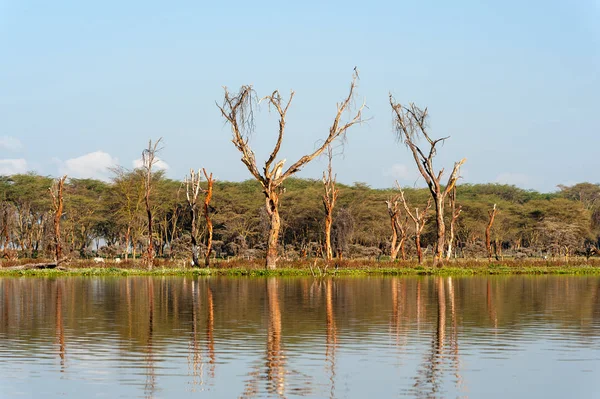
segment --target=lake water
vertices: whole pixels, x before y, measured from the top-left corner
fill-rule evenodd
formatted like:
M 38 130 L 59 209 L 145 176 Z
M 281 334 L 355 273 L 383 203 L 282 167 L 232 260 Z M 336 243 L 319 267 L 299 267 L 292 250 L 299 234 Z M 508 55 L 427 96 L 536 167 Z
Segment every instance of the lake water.
M 453 277 L 264 278 L 103 277 L 35 278 L 0 278 L 0 398 L 129 397 L 166 398 L 196 397 L 225 398 L 301 397 L 332 398 L 599 398 L 600 394 L 600 277 L 553 276 Z

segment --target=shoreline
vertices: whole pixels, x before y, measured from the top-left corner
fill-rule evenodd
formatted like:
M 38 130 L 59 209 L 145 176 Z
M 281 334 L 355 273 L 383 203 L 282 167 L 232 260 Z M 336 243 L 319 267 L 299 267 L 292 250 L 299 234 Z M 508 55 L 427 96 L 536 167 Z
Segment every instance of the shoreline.
M 450 264 L 441 268 L 434 268 L 429 265 L 422 266 L 416 265 L 400 265 L 394 267 L 390 264 L 375 265 L 370 262 L 337 268 L 331 267 L 327 271 L 317 268 L 311 268 L 308 264 L 298 265 L 294 267 L 282 267 L 275 270 L 268 270 L 253 264 L 246 267 L 221 267 L 217 266 L 209 268 L 156 267 L 152 270 L 137 267 L 125 268 L 108 266 L 104 267 L 77 267 L 66 270 L 54 269 L 8 270 L 0 269 L 0 277 L 20 277 L 24 276 L 37 277 L 84 276 L 214 276 L 247 277 L 303 276 L 307 277 L 360 276 L 476 276 L 509 275 L 600 275 L 600 267 L 594 262 L 558 265 L 554 264 L 535 264 L 513 265 L 506 263 L 487 263 L 475 266 L 471 265 Z

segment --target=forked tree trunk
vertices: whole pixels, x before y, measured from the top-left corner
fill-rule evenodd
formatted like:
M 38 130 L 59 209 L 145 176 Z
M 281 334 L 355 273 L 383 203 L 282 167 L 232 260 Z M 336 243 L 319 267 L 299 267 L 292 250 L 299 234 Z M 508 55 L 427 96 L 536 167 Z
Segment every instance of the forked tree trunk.
M 429 198 L 426 206 L 424 210 L 420 213 L 418 208 L 415 208 L 414 216 L 410 211 L 406 198 L 404 197 L 404 193 L 397 181 L 396 184 L 400 192 L 400 198 L 407 215 L 413 220 L 415 227 L 415 243 L 417 254 L 418 259 L 418 263 L 421 264 L 423 260 L 423 255 L 421 247 L 421 241 L 420 239 L 422 231 L 427 220 L 427 216 L 428 212 L 431 207 L 431 198 Z M 403 255 L 404 257 L 404 249 L 402 249 Z
M 278 207 L 279 196 L 274 192 L 267 193 L 266 204 L 267 210 L 269 217 L 269 228 L 267 244 L 266 259 L 266 269 L 275 270 L 278 257 L 278 240 L 280 228 L 280 217 Z
M 254 153 L 249 146 L 249 135 L 252 131 L 254 126 L 254 113 L 256 96 L 252 86 L 242 86 L 238 94 L 231 95 L 226 88 L 223 105 L 218 107 L 222 114 L 230 124 L 233 135 L 233 143 L 242 155 L 242 161 L 256 180 L 261 184 L 267 202 L 266 207 L 270 220 L 269 234 L 267 244 L 266 265 L 267 269 L 275 269 L 278 250 L 277 246 L 280 227 L 280 218 L 278 210 L 278 198 L 283 190 L 282 185 L 286 179 L 294 174 L 329 147 L 334 140 L 344 137 L 348 129 L 354 125 L 362 122 L 362 110 L 365 104 L 361 106 L 353 117 L 345 123 L 341 121 L 342 116 L 352 102 L 358 77 L 355 69 L 348 96 L 341 102 L 337 104 L 337 112 L 328 135 L 319 147 L 311 153 L 303 156 L 295 162 L 284 171 L 285 158 L 273 165 L 280 150 L 285 128 L 287 111 L 295 94 L 292 90 L 288 101 L 284 101 L 278 90 L 260 100 L 266 100 L 272 108 L 276 110 L 279 115 L 279 131 L 274 148 L 264 165 L 262 173 L 258 168 Z
M 156 155 L 159 150 L 158 146 L 161 142 L 163 138 L 159 138 L 153 145 L 151 140 L 149 140 L 148 148 L 142 152 L 142 163 L 145 174 L 144 184 L 145 182 L 145 203 L 148 222 L 148 245 L 146 257 L 147 269 L 152 270 L 154 262 L 153 226 L 153 217 L 150 199 L 152 188 L 152 168 L 158 161 Z
M 340 190 L 336 188 L 336 177 L 332 171 L 332 165 L 333 151 L 330 145 L 328 148 L 328 165 L 327 170 L 323 174 L 322 180 L 325 192 L 322 198 L 325 212 L 325 256 L 328 262 L 333 259 L 333 252 L 331 242 L 331 231 L 333 220 L 333 211 Z
M 455 224 L 462 211 L 462 206 L 459 206 L 457 210 L 456 205 L 456 187 L 450 192 L 449 196 L 451 211 L 450 231 L 449 232 L 448 244 L 446 254 L 446 260 L 450 260 L 452 255 L 455 235 Z
M 405 248 L 405 243 L 407 235 L 405 226 L 400 223 L 400 212 L 398 208 L 398 196 L 386 201 L 391 223 L 392 231 L 390 258 L 391 261 L 395 261 L 399 252 L 401 252 L 403 261 L 406 259 Z
M 434 266 L 441 267 L 444 260 L 443 256 L 445 242 L 444 201 L 447 194 L 454 189 L 459 176 L 459 170 L 466 159 L 456 162 L 446 185 L 442 187 L 441 180 L 444 170 L 436 172 L 433 166 L 433 159 L 436 154 L 436 145 L 441 142 L 443 143 L 448 137 L 432 140 L 427 131 L 428 110 L 419 108 L 413 104 L 405 106 L 395 102 L 390 93 L 390 104 L 395 114 L 394 120 L 397 133 L 411 151 L 416 164 L 421 175 L 425 180 L 429 188 L 432 198 L 435 203 L 436 216 L 437 238 L 434 250 Z M 429 151 L 424 151 L 415 144 L 419 136 L 425 138 L 429 145 Z
M 417 232 L 415 236 L 415 242 L 418 260 L 418 264 L 422 264 L 423 259 L 423 255 L 421 245 L 420 236 L 420 232 Z

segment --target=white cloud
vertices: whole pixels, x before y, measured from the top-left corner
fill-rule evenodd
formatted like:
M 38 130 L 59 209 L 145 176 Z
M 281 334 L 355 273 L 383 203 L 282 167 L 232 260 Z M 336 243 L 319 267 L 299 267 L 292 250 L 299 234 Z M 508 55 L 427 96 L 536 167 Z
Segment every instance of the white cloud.
M 107 153 L 102 151 L 96 151 L 78 157 L 69 159 L 63 162 L 59 160 L 59 170 L 60 174 L 65 174 L 70 177 L 79 178 L 93 178 L 103 180 L 107 180 L 110 173 L 109 168 L 118 165 L 118 160 Z
M 496 177 L 495 181 L 496 183 L 516 185 L 517 186 L 525 187 L 529 184 L 530 180 L 528 176 L 524 174 L 520 173 L 513 173 L 505 172 L 507 173 L 502 173 Z
M 0 159 L 0 175 L 11 175 L 15 174 L 26 173 L 28 169 L 27 162 L 25 159 Z
M 169 165 L 164 161 L 157 157 L 155 157 L 155 164 L 154 162 L 153 168 L 155 168 L 159 170 L 167 170 L 169 169 Z M 134 168 L 142 168 L 144 164 L 143 163 L 142 159 L 137 159 L 131 162 L 133 163 Z
M 0 148 L 14 152 L 21 150 L 23 146 L 20 140 L 14 137 L 8 136 L 0 136 Z

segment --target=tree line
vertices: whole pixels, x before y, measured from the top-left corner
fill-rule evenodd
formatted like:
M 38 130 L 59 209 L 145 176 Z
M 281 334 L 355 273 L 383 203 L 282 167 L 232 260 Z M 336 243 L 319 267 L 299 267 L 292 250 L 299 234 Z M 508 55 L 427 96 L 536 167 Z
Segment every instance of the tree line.
M 343 143 L 349 130 L 364 121 L 362 114 L 365 104 L 354 108 L 358 77 L 355 69 L 348 93 L 338 104 L 328 132 L 318 147 L 285 167 L 286 159 L 278 158 L 286 127 L 286 116 L 294 96 L 293 90 L 286 100 L 278 90 L 260 98 L 251 86 L 242 86 L 236 94 L 224 88 L 224 100 L 218 108 L 232 132 L 232 140 L 253 180 L 237 183 L 216 181 L 206 170 L 192 171 L 183 181 L 169 179 L 156 167 L 162 139 L 149 143 L 142 153 L 142 167 L 131 170 L 114 167 L 111 182 L 63 177 L 56 179 L 31 173 L 0 177 L 0 246 L 6 258 L 53 256 L 57 264 L 66 259 L 96 255 L 127 258 L 141 256 L 150 269 L 156 256 L 168 258 L 191 258 L 192 266 L 200 266 L 201 253 L 208 268 L 212 257 L 264 258 L 267 269 L 274 269 L 278 260 L 322 256 L 329 262 L 336 258 L 364 258 L 415 259 L 420 263 L 431 254 L 435 266 L 456 257 L 504 257 L 593 255 L 596 251 L 600 234 L 600 185 L 587 183 L 561 187 L 558 193 L 544 194 L 505 185 L 458 185 L 460 170 L 466 159 L 458 160 L 445 178 L 444 169 L 434 169 L 433 162 L 439 147 L 448 137 L 434 138 L 428 130 L 428 110 L 411 103 L 404 105 L 389 96 L 395 134 L 406 145 L 428 189 L 400 188 L 377 191 L 360 182 L 350 186 L 336 183 L 332 147 Z M 249 144 L 255 126 L 254 116 L 261 102 L 275 111 L 279 121 L 277 138 L 272 151 L 261 169 Z M 328 155 L 328 166 L 321 181 L 294 178 L 295 174 L 314 159 L 324 153 Z
M 559 192 L 546 194 L 499 184 L 457 185 L 456 200 L 462 211 L 455 224 L 453 257 L 487 257 L 486 234 L 490 219 L 489 212 L 496 203 L 497 213 L 489 233 L 494 257 L 565 256 L 588 253 L 597 246 L 600 236 L 600 184 L 581 183 L 571 186 L 561 186 Z M 63 185 L 64 200 L 60 236 L 63 252 L 71 257 L 89 258 L 95 256 L 134 258 L 142 256 L 148 247 L 148 231 L 143 170 L 120 170 L 109 183 L 100 180 L 68 178 Z M 53 199 L 49 192 L 55 179 L 31 173 L 0 177 L 0 246 L 5 257 L 50 257 L 54 254 L 55 240 Z M 363 183 L 348 185 L 338 183 L 336 207 L 332 215 L 331 232 L 332 258 L 388 258 L 392 253 L 393 229 L 388 204 L 398 197 L 399 189 L 374 189 Z M 252 179 L 242 182 L 214 181 L 212 199 L 208 209 L 213 228 L 212 257 L 265 258 L 269 229 L 269 215 L 265 209 L 261 185 Z M 186 195 L 186 182 L 167 178 L 162 171 L 153 175 L 153 251 L 156 256 L 175 259 L 192 259 L 192 236 L 197 241 L 198 253 L 204 254 L 209 233 L 206 218 L 191 215 Z M 278 257 L 288 259 L 324 256 L 326 213 L 323 203 L 324 187 L 320 180 L 291 178 L 286 181 L 285 201 L 281 205 L 281 233 Z M 417 260 L 419 252 L 414 243 L 416 228 L 406 211 L 398 211 L 396 224 L 402 226 L 404 233 L 398 233 L 398 242 L 404 234 L 404 252 L 398 251 L 397 258 Z M 437 239 L 437 228 L 428 215 L 419 236 L 422 256 L 431 256 Z M 428 189 L 402 188 L 407 204 L 424 210 L 430 195 Z M 204 178 L 199 185 L 208 188 Z

